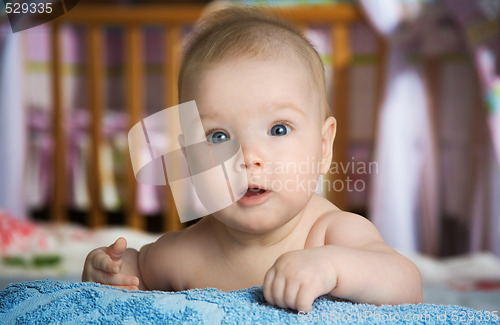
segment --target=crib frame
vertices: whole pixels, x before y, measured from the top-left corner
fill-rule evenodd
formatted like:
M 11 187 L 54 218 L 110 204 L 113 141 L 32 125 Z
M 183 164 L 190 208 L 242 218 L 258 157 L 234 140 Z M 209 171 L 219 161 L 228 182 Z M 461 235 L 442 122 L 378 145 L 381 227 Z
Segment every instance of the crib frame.
M 68 13 L 51 22 L 52 70 L 52 94 L 53 102 L 52 133 L 55 145 L 53 170 L 54 179 L 50 205 L 51 221 L 63 222 L 68 220 L 66 207 L 67 177 L 65 173 L 65 149 L 67 141 L 63 123 L 64 122 L 61 45 L 61 26 L 68 24 L 84 25 L 87 45 L 89 110 L 91 114 L 90 145 L 91 160 L 89 168 L 88 185 L 90 196 L 90 208 L 87 223 L 90 227 L 98 227 L 106 225 L 107 221 L 101 202 L 99 162 L 99 144 L 104 140 L 100 128 L 104 106 L 102 80 L 103 60 L 101 56 L 103 43 L 103 27 L 111 24 L 125 27 L 126 61 L 125 80 L 127 111 L 130 117 L 130 127 L 144 118 L 142 110 L 144 98 L 141 87 L 144 77 L 141 48 L 142 39 L 141 28 L 147 24 L 159 24 L 164 26 L 163 37 L 167 55 L 165 67 L 163 74 L 165 81 L 165 107 L 169 107 L 177 104 L 177 76 L 179 67 L 181 50 L 180 30 L 186 24 L 193 24 L 200 16 L 204 8 L 199 5 L 149 5 L 129 6 L 87 5 L 81 3 Z M 332 75 L 334 81 L 331 91 L 331 102 L 339 125 L 334 146 L 334 161 L 347 161 L 349 115 L 347 110 L 349 102 L 348 92 L 349 72 L 352 56 L 349 41 L 349 25 L 365 19 L 358 7 L 352 4 L 339 3 L 335 4 L 277 8 L 276 10 L 300 25 L 325 24 L 329 26 L 333 50 Z M 126 212 L 126 225 L 136 229 L 144 229 L 144 219 L 137 209 L 136 202 L 137 185 L 130 162 L 127 180 L 128 190 Z M 184 226 L 180 224 L 170 189 L 165 198 L 168 208 L 163 212 L 164 220 L 164 231 L 176 231 Z M 326 193 L 327 198 L 342 209 L 347 205 L 347 193 L 335 193 L 331 191 Z M 378 85 L 382 85 L 384 47 L 381 40 L 381 52 L 377 55 L 378 75 Z M 378 89 L 376 94 L 381 94 L 383 89 Z

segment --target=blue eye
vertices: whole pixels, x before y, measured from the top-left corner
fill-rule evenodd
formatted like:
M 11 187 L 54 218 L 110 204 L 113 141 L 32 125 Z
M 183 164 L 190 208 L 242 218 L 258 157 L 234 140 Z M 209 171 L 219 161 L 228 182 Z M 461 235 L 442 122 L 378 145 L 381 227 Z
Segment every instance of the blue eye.
M 279 124 L 275 125 L 271 128 L 270 133 L 273 136 L 283 136 L 287 134 L 287 133 L 291 131 L 290 127 L 286 125 L 282 124 Z
M 229 140 L 229 136 L 225 133 L 221 131 L 212 131 L 207 137 L 207 141 L 213 144 L 218 144 L 226 141 Z

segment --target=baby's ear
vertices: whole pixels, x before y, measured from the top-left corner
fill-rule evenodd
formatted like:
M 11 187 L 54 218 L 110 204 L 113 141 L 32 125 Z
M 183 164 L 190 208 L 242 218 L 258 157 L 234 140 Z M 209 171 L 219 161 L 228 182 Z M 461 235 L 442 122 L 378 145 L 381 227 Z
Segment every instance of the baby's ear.
M 335 138 L 336 132 L 336 119 L 331 116 L 324 121 L 322 129 L 322 155 L 320 169 L 320 174 L 326 174 L 329 170 L 332 159 L 333 153 L 333 143 Z

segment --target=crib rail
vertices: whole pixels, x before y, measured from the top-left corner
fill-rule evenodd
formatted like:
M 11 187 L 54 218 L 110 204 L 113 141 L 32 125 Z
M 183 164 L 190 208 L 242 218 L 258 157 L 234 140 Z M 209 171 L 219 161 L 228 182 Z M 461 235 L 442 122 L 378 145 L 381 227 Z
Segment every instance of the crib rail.
M 102 56 L 103 50 L 103 28 L 108 25 L 116 25 L 123 26 L 125 31 L 126 67 L 125 73 L 126 109 L 129 116 L 130 127 L 144 117 L 143 110 L 144 96 L 142 88 L 144 77 L 142 50 L 142 25 L 159 24 L 163 27 L 166 61 L 163 75 L 165 82 L 164 107 L 174 106 L 177 101 L 177 76 L 180 62 L 181 30 L 185 24 L 193 24 L 202 15 L 203 7 L 195 5 L 146 5 L 130 7 L 124 6 L 92 5 L 80 4 L 67 14 L 52 22 L 52 42 L 53 136 L 55 140 L 55 157 L 53 166 L 55 178 L 51 206 L 51 214 L 54 221 L 67 221 L 66 201 L 67 183 L 64 165 L 66 165 L 64 148 L 67 141 L 63 123 L 64 119 L 64 111 L 62 103 L 63 86 L 62 82 L 61 29 L 62 24 L 76 24 L 85 26 L 87 47 L 89 112 L 91 113 L 90 150 L 92 157 L 89 168 L 88 185 L 90 196 L 90 207 L 88 225 L 94 227 L 105 225 L 107 221 L 101 202 L 99 159 L 99 147 L 103 140 L 103 135 L 100 127 L 104 110 L 103 75 L 104 64 Z M 335 142 L 334 159 L 341 161 L 347 159 L 348 124 L 348 70 L 351 63 L 351 52 L 349 42 L 349 25 L 363 18 L 356 6 L 348 4 L 292 7 L 278 9 L 286 16 L 302 25 L 315 24 L 327 24 L 330 29 L 331 44 L 334 49 L 332 70 L 334 83 L 331 93 L 335 116 L 342 127 L 338 128 Z M 144 219 L 139 212 L 136 204 L 137 188 L 131 165 L 129 165 L 126 216 L 126 225 L 138 229 L 144 229 Z M 178 220 L 177 213 L 171 192 L 167 190 L 164 218 L 164 231 L 173 231 L 183 228 Z M 327 192 L 326 197 L 343 209 L 346 205 L 346 196 L 342 193 Z

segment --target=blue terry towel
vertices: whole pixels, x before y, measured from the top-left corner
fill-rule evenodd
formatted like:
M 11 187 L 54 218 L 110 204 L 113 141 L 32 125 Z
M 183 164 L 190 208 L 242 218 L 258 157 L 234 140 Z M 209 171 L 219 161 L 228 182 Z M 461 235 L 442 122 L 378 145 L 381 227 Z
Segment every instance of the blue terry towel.
M 425 324 L 500 324 L 497 313 L 474 310 L 466 307 L 423 304 L 415 305 L 377 306 L 365 304 L 355 304 L 326 297 L 320 297 L 315 301 L 313 311 L 307 314 L 276 308 L 267 304 L 263 296 L 262 287 L 257 287 L 229 292 L 225 292 L 215 289 L 191 290 L 179 292 L 139 291 L 127 291 L 92 283 L 77 283 L 52 280 L 42 280 L 30 282 L 12 284 L 6 289 L 0 292 L 0 324 L 7 324 L 170 324 L 174 323 L 191 324 L 346 324 L 406 324 L 410 323 Z

